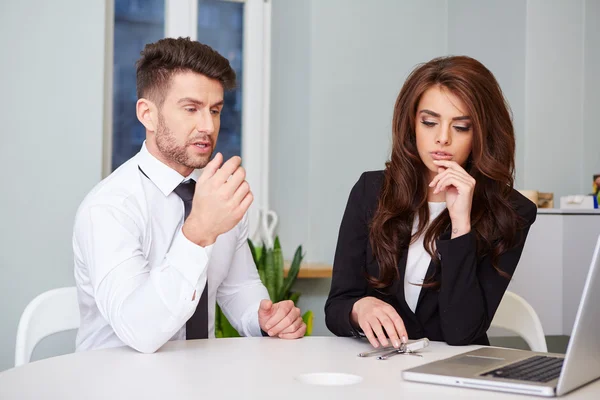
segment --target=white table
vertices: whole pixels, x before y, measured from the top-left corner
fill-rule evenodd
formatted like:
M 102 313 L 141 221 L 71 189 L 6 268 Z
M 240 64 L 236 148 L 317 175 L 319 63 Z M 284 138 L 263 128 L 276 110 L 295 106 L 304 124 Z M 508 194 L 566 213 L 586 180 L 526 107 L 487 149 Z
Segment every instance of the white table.
M 290 341 L 267 338 L 244 338 L 170 342 L 154 354 L 142 354 L 125 347 L 65 355 L 35 362 L 0 373 L 0 399 L 196 399 L 300 399 L 305 400 L 328 399 L 365 399 L 373 397 L 403 399 L 522 399 L 530 397 L 509 394 L 414 383 L 401 380 L 401 370 L 475 349 L 477 346 L 453 347 L 435 341 L 422 352 L 423 358 L 401 354 L 384 361 L 357 357 L 357 353 L 370 349 L 368 343 L 349 338 L 323 337 L 309 337 L 298 340 Z M 362 382 L 344 386 L 319 386 L 302 383 L 296 378 L 302 374 L 332 372 L 362 376 Z M 587 399 L 600 398 L 600 381 L 596 381 L 564 397 L 570 399 Z

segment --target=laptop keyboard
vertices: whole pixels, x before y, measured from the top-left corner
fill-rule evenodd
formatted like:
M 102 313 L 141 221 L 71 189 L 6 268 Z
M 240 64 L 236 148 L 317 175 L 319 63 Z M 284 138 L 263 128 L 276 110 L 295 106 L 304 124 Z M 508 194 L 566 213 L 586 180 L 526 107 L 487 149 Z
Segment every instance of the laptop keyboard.
M 483 376 L 538 382 L 548 382 L 559 377 L 563 363 L 564 358 L 551 357 L 545 356 L 534 356 L 526 359 L 483 374 Z

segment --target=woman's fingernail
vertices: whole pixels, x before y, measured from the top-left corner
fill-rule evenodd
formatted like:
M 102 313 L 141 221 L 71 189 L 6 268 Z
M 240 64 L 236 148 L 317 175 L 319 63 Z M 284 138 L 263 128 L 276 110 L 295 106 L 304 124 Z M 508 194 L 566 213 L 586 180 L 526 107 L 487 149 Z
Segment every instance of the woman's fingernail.
M 408 341 L 407 337 L 403 335 L 401 338 L 403 344 L 404 342 L 404 344 L 408 343 Z
M 399 348 L 400 347 L 400 343 L 396 338 L 394 341 L 394 346 L 395 348 Z
M 374 343 L 374 347 L 377 348 L 379 347 L 379 343 L 375 342 L 377 343 Z

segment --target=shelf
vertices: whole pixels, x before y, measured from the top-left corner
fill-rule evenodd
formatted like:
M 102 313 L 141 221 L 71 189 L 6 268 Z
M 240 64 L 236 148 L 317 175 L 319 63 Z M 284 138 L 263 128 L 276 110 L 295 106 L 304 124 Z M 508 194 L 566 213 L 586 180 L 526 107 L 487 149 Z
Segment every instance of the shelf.
M 567 209 L 545 208 L 538 208 L 538 214 L 565 215 L 600 215 L 600 209 Z
M 328 264 L 324 263 L 307 263 L 303 262 L 300 267 L 298 278 L 330 278 L 332 275 L 332 266 Z M 290 262 L 285 260 L 284 269 L 284 276 L 287 276 L 289 268 Z

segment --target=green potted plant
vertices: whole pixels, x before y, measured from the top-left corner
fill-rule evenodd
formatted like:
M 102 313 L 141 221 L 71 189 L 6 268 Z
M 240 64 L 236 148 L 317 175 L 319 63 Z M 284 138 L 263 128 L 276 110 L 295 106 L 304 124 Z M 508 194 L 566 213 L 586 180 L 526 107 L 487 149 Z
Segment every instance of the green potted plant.
M 296 250 L 287 275 L 284 279 L 284 260 L 279 239 L 277 236 L 274 242 L 273 248 L 267 248 L 263 245 L 259 247 L 255 246 L 249 238 L 248 243 L 261 280 L 267 289 L 271 300 L 275 303 L 285 300 L 291 300 L 296 304 L 301 294 L 296 291 L 292 291 L 293 284 L 296 281 L 303 257 L 301 245 Z M 215 315 L 215 335 L 218 338 L 231 337 L 240 337 L 239 333 L 233 328 L 217 304 Z M 301 316 L 308 327 L 305 334 L 307 337 L 312 333 L 313 319 L 313 315 L 312 311 L 308 310 Z

